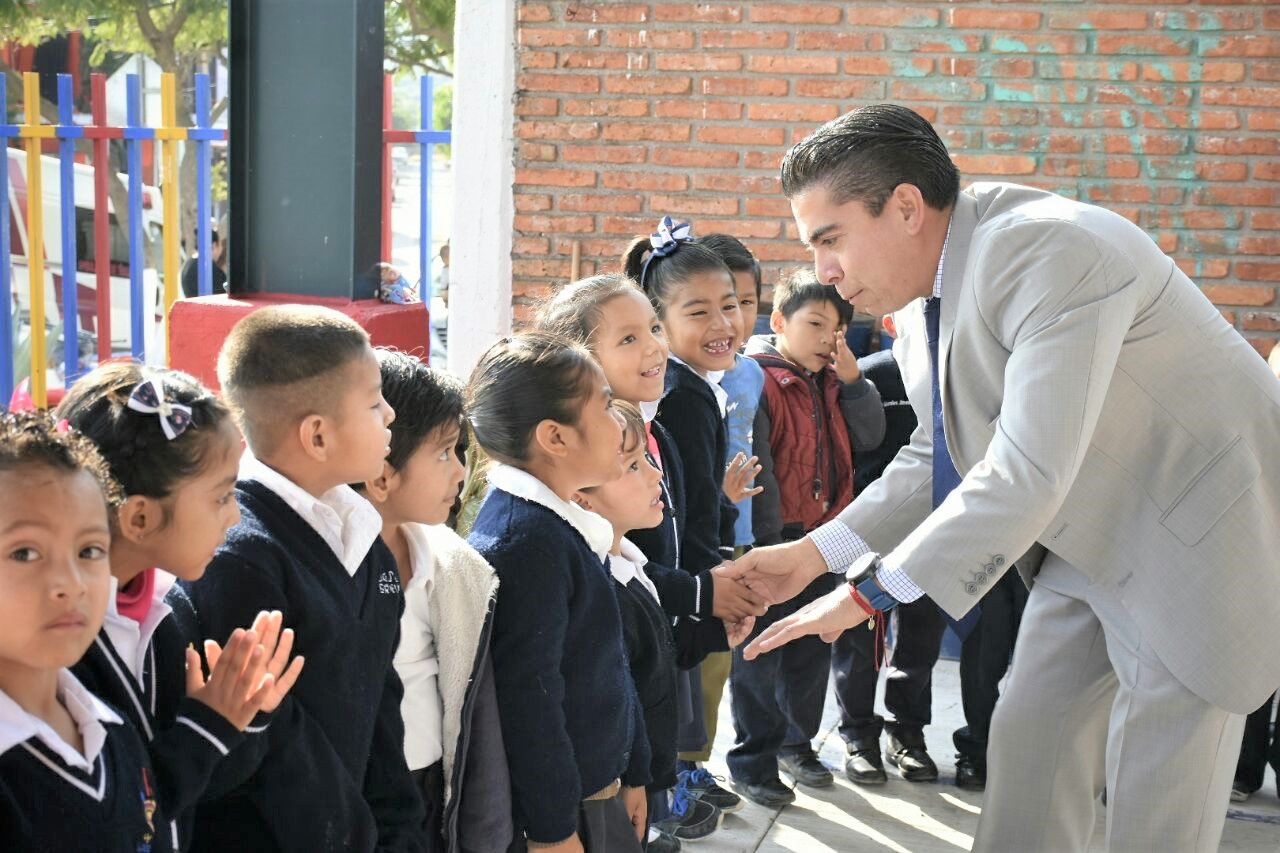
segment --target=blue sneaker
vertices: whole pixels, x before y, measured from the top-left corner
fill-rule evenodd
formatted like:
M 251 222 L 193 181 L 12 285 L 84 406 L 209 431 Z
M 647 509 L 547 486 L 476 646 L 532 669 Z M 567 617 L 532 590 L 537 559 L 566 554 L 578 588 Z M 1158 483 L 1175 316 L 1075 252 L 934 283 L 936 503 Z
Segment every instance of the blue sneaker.
M 715 776 L 704 768 L 699 767 L 691 771 L 682 771 L 677 778 L 687 786 L 690 794 L 700 800 L 711 803 L 724 814 L 737 812 L 742 806 L 742 799 L 736 794 L 716 784 L 723 778 Z
M 692 841 L 707 837 L 719 828 L 722 817 L 721 811 L 711 803 L 696 798 L 692 794 L 684 778 L 680 778 L 676 787 L 671 790 L 671 816 L 653 824 L 660 832 L 665 833 L 681 841 Z

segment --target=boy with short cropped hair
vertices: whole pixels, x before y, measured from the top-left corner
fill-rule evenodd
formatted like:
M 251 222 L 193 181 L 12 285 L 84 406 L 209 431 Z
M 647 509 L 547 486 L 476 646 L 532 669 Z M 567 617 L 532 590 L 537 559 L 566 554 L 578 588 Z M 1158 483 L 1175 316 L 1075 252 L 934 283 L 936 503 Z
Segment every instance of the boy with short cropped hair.
M 235 492 L 242 513 L 203 578 L 188 586 L 206 636 L 221 638 L 263 609 L 283 611 L 296 631 L 296 651 L 308 660 L 302 676 L 274 715 L 266 737 L 236 749 L 227 759 L 239 784 L 197 808 L 195 850 L 269 849 L 307 851 L 341 849 L 423 850 L 423 808 L 405 764 L 400 681 L 393 667 L 403 597 L 394 558 L 379 537 L 381 522 L 375 509 L 345 484 L 379 477 L 387 454 L 393 412 L 382 396 L 379 366 L 364 330 L 341 313 L 321 307 L 285 305 L 262 308 L 235 324 L 219 355 L 218 378 L 248 442 Z
M 765 384 L 755 422 L 754 451 L 763 469 L 756 481 L 764 491 L 753 500 L 753 532 L 758 546 L 799 539 L 834 516 L 853 499 L 853 453 L 878 446 L 884 437 L 884 412 L 878 392 L 863 376 L 842 335 L 852 315 L 852 307 L 806 270 L 794 274 L 776 287 L 770 325 L 775 335 L 752 337 L 746 351 L 765 371 Z M 794 794 L 778 777 L 779 764 L 802 785 L 828 787 L 834 780 L 810 745 L 821 721 L 831 648 L 815 636 L 791 656 L 763 656 L 750 662 L 735 650 L 731 686 L 737 742 L 728 755 L 729 768 L 741 791 L 756 803 L 776 807 L 793 802 Z M 837 578 L 822 577 L 792 600 L 772 607 L 756 623 L 756 634 L 834 588 Z

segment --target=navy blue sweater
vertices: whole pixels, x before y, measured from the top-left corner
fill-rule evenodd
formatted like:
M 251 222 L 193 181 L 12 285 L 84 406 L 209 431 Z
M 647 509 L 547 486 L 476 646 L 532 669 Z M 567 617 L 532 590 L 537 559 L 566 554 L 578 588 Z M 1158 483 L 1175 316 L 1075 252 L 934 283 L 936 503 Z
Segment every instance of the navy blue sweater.
M 141 687 L 115 649 L 104 627 L 72 673 L 92 692 L 112 705 L 145 738 L 167 815 L 175 819 L 163 830 L 175 839 L 174 849 L 187 849 L 191 842 L 195 802 L 205 794 L 223 757 L 246 737 L 228 721 L 197 699 L 186 696 L 185 650 L 191 642 L 201 649 L 191 602 L 180 587 L 172 588 L 165 599 L 173 611 L 156 626 L 146 650 Z
M 379 538 L 352 577 L 319 534 L 268 488 L 254 481 L 240 481 L 236 490 L 242 516 L 202 578 L 187 586 L 206 636 L 223 641 L 235 628 L 249 625 L 260 610 L 279 609 L 296 636 L 294 652 L 307 658 L 300 679 L 274 714 L 266 736 L 247 740 L 226 759 L 245 780 L 234 791 L 198 806 L 194 846 L 198 850 L 418 850 L 426 848 L 421 826 L 425 812 L 406 765 L 403 750 L 404 730 L 400 712 L 402 687 L 392 665 L 403 602 L 394 557 Z
M 603 560 L 594 553 L 578 531 L 550 509 L 494 487 L 489 493 L 474 523 L 468 541 L 496 570 L 500 581 L 494 613 L 491 647 L 498 704 L 510 771 L 516 828 L 534 842 L 552 843 L 565 840 L 577 831 L 580 802 L 618 779 L 633 787 L 649 782 L 650 755 L 641 710 L 629 673 L 614 583 Z

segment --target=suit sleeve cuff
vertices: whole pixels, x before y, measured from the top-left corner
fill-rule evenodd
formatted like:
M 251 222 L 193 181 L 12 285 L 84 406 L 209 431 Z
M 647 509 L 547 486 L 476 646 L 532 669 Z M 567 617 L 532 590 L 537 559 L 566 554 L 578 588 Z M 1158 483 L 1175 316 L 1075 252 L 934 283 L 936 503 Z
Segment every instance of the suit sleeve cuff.
M 882 588 L 900 602 L 905 603 L 913 602 L 924 596 L 924 591 L 910 579 L 908 575 L 899 567 L 889 565 L 882 560 L 881 566 L 876 575 L 876 579 Z
M 873 552 L 865 540 L 851 529 L 837 517 L 807 535 L 821 553 L 829 572 L 844 574 L 857 559 Z

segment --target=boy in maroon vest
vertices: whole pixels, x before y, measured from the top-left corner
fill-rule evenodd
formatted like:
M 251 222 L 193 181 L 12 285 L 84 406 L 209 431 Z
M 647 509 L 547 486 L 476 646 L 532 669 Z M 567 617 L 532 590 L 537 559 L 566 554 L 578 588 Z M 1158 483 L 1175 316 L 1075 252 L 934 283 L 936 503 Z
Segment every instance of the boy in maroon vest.
M 752 524 L 757 546 L 798 539 L 832 518 L 853 499 L 853 452 L 877 448 L 885 434 L 884 410 L 877 389 L 863 377 L 843 337 L 853 309 L 833 289 L 819 284 L 809 269 L 793 275 L 776 287 L 770 325 L 775 334 L 751 338 L 746 351 L 765 371 L 765 386 L 755 420 L 753 451 L 763 469 L 755 482 L 765 490 L 754 499 Z M 747 661 L 735 649 L 730 690 L 737 742 L 728 755 L 728 766 L 738 788 L 750 800 L 774 808 L 793 802 L 795 794 L 779 780 L 779 766 L 801 784 L 817 788 L 832 785 L 833 777 L 817 758 L 811 744 L 820 724 L 830 662 L 830 646 L 815 636 L 788 645 L 778 653 Z M 841 577 L 820 577 L 794 599 L 772 607 L 756 623 L 755 634 L 832 590 Z

